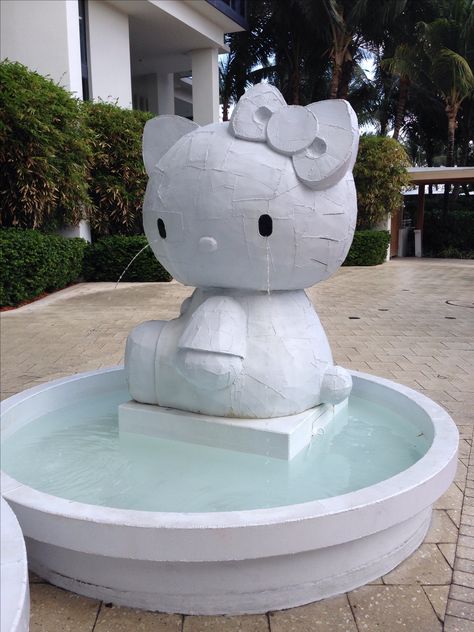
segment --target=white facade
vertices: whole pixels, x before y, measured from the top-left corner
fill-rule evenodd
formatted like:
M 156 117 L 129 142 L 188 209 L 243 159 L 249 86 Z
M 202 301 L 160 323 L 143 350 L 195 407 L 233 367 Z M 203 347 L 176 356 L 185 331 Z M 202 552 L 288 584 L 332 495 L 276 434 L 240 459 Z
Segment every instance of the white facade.
M 1 28 L 0 57 L 21 63 L 58 83 L 79 97 L 116 103 L 120 106 L 148 110 L 156 114 L 178 114 L 195 119 L 201 125 L 218 120 L 218 75 L 217 54 L 225 51 L 224 33 L 243 30 L 243 17 L 232 10 L 226 0 L 83 0 L 1 0 Z M 80 13 L 84 24 L 82 38 L 80 32 Z
M 108 3 L 101 0 L 91 0 L 87 3 L 88 17 L 88 43 L 90 82 L 90 90 L 94 99 L 116 102 L 123 107 L 132 108 L 131 70 L 130 59 L 129 25 L 128 16 Z
M 77 0 L 3 0 L 0 4 L 0 58 L 19 62 L 43 75 L 51 77 L 54 81 L 82 98 L 82 91 L 78 4 Z

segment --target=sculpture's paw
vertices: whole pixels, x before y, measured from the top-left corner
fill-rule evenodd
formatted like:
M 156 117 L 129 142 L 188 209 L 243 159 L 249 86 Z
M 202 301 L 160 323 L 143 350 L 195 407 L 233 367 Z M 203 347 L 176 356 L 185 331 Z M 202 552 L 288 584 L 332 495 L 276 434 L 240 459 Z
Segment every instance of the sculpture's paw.
M 242 358 L 238 356 L 196 350 L 184 349 L 179 351 L 178 356 L 178 369 L 185 379 L 194 384 L 196 387 L 208 390 L 220 390 L 226 388 L 232 384 L 241 372 L 242 368 Z
M 320 398 L 322 403 L 326 403 L 335 405 L 345 400 L 350 394 L 352 387 L 352 378 L 346 369 L 338 366 L 331 366 L 327 368 L 322 381 Z

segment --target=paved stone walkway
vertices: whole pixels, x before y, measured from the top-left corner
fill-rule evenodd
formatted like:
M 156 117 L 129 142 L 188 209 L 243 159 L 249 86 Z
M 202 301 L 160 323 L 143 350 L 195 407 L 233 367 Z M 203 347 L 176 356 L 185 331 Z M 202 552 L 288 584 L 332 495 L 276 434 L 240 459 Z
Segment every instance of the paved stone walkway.
M 203 632 L 277 632 L 350 631 L 465 632 L 474 630 L 474 460 L 471 451 L 474 422 L 474 262 L 438 260 L 398 260 L 373 268 L 342 268 L 333 278 L 309 291 L 329 337 L 337 364 L 386 377 L 420 390 L 446 408 L 455 419 L 461 435 L 458 472 L 454 484 L 436 505 L 430 530 L 423 544 L 410 558 L 378 581 L 349 593 L 311 605 L 265 615 L 238 617 L 198 617 L 139 612 L 72 595 L 32 577 L 31 589 L 31 632 Z M 82 284 L 15 311 L 1 314 L 3 397 L 48 380 L 68 374 L 121 363 L 127 332 L 137 323 L 150 318 L 171 318 L 177 315 L 179 304 L 191 291 L 173 282 L 169 284 L 124 284 L 113 290 L 113 284 Z

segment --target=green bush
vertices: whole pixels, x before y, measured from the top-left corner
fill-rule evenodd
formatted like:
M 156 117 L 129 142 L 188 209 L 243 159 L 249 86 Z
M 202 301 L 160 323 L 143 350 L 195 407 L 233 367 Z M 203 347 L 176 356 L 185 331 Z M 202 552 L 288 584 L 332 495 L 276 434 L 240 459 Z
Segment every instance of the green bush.
M 390 214 L 395 213 L 402 204 L 402 189 L 409 184 L 409 177 L 405 168 L 411 165 L 407 155 L 401 144 L 389 137 L 369 136 L 363 136 L 360 140 L 358 156 L 353 172 L 357 191 L 358 210 L 357 229 L 362 230 L 373 228 Z
M 117 281 L 128 265 L 132 263 L 122 278 L 123 281 L 170 281 L 172 278 L 156 259 L 150 247 L 145 249 L 148 242 L 144 236 L 121 236 L 117 235 L 100 239 L 89 246 L 85 257 L 84 274 L 87 281 Z M 145 250 L 131 263 L 132 259 L 139 253 L 141 249 Z
M 386 259 L 387 249 L 390 242 L 390 233 L 387 231 L 361 230 L 355 232 L 353 241 L 349 252 L 343 265 L 360 266 L 366 266 L 382 264 Z
M 83 239 L 67 239 L 57 235 L 46 235 L 34 230 L 25 230 L 13 228 L 2 228 L 0 232 L 0 306 L 13 306 L 24 301 L 31 300 L 44 292 L 60 289 L 74 281 L 81 275 L 84 255 L 87 244 Z
M 460 208 L 450 210 L 445 216 L 441 208 L 425 209 L 423 235 L 423 249 L 426 255 L 437 256 L 444 250 L 448 248 L 456 249 L 462 253 L 474 250 L 474 209 L 464 209 Z
M 68 92 L 51 81 L 17 63 L 2 60 L 0 67 L 0 202 L 3 226 L 16 226 L 26 228 L 34 228 L 61 223 L 77 223 L 89 210 L 89 199 L 87 189 L 87 168 L 90 152 L 88 133 L 83 123 L 80 102 L 72 97 Z
M 460 250 L 455 247 L 449 246 L 435 254 L 440 258 L 466 259 L 474 259 L 474 250 Z
M 143 233 L 141 209 L 147 181 L 142 156 L 142 133 L 146 121 L 154 115 L 149 113 L 125 109 L 106 103 L 93 103 L 89 102 L 84 104 L 86 122 L 91 132 L 92 158 L 89 176 L 89 194 L 92 202 L 91 225 L 94 237 L 121 234 L 133 235 Z
M 448 212 L 444 213 L 441 207 L 443 202 L 438 198 L 426 199 L 424 217 L 423 240 L 423 251 L 425 256 L 461 258 L 472 258 L 472 252 L 474 248 L 474 200 L 461 196 L 455 205 L 450 206 Z M 405 217 L 411 218 L 414 225 L 416 214 L 416 196 L 410 196 L 411 199 L 405 201 Z M 452 252 L 448 255 L 442 253 Z

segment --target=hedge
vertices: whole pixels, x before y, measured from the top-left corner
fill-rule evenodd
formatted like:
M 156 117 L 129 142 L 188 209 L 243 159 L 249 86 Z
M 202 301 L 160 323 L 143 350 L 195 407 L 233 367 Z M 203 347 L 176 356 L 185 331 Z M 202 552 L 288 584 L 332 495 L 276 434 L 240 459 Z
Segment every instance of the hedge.
M 148 243 L 146 237 L 142 235 L 132 236 L 121 236 L 118 235 L 99 239 L 88 247 L 85 257 L 84 266 L 84 275 L 87 281 L 117 281 L 128 265 L 132 263 L 122 278 L 123 281 L 169 281 L 173 278 L 161 265 L 156 259 L 151 248 L 145 248 Z M 132 259 L 143 249 L 145 250 L 131 263 Z
M 387 250 L 390 240 L 390 235 L 389 231 L 362 230 L 355 231 L 353 241 L 349 252 L 343 265 L 360 266 L 368 266 L 381 264 L 386 260 Z
M 82 218 L 89 218 L 94 238 L 114 234 L 142 234 L 141 209 L 147 179 L 142 158 L 142 134 L 145 123 L 153 114 L 124 108 L 102 102 L 83 102 L 76 99 L 62 87 L 19 64 L 6 61 L 0 62 L 0 203 L 2 211 L 1 224 L 6 227 L 38 228 L 50 232 L 63 224 L 76 224 Z
M 60 289 L 74 281 L 81 275 L 84 255 L 87 245 L 86 241 L 78 238 L 72 239 L 67 239 L 57 235 L 47 235 L 34 230 L 26 230 L 11 228 L 0 229 L 0 307 L 13 306 L 36 297 L 44 292 Z
M 83 106 L 85 115 L 85 121 L 90 131 L 92 155 L 88 179 L 90 196 L 92 207 L 90 218 L 93 238 L 118 234 L 134 235 L 143 233 L 142 222 L 142 206 L 147 180 L 142 155 L 142 135 L 145 124 L 153 115 L 149 113 L 121 108 L 113 104 L 85 102 Z
M 2 212 L 1 222 L 3 226 L 16 226 L 25 228 L 54 227 L 62 223 L 76 223 L 88 214 L 89 204 L 87 180 L 88 164 L 91 153 L 88 130 L 84 124 L 80 102 L 50 80 L 17 63 L 2 60 L 0 67 L 0 205 Z

